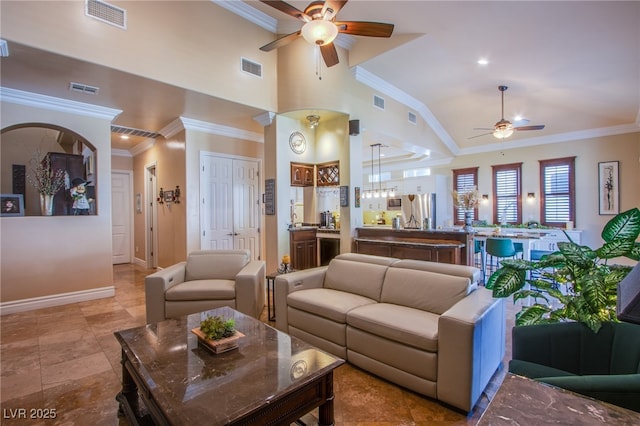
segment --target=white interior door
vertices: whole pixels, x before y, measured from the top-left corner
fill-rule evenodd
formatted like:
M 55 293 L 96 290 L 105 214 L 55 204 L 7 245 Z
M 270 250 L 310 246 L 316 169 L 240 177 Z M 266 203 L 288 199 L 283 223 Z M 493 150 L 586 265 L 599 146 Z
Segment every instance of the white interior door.
M 132 228 L 132 204 L 131 173 L 114 171 L 111 178 L 112 196 L 112 264 L 131 263 L 132 258 L 132 238 L 131 234 Z
M 260 213 L 259 196 L 260 192 L 259 163 L 255 160 L 248 160 L 217 156 L 204 153 L 201 157 L 201 174 L 200 190 L 202 198 L 201 203 L 201 249 L 249 249 L 253 259 L 260 259 Z
M 233 160 L 233 199 L 234 205 L 233 212 L 234 234 L 234 247 L 237 249 L 250 249 L 253 259 L 259 259 L 260 253 L 260 237 L 259 233 L 260 217 L 260 209 L 259 200 L 260 188 L 258 162 L 245 160 Z
M 233 181 L 232 160 L 228 158 L 217 157 L 209 155 L 204 155 L 201 160 L 201 210 L 200 214 L 201 220 L 201 249 L 234 249 L 233 210 L 233 193 L 232 189 Z

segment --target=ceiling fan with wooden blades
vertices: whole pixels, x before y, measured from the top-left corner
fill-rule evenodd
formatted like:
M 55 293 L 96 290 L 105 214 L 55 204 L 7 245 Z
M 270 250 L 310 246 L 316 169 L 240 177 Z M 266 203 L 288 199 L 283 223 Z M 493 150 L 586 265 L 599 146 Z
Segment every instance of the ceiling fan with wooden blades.
M 333 66 L 339 63 L 338 54 L 333 42 L 339 33 L 361 36 L 378 37 L 390 37 L 394 28 L 393 24 L 375 22 L 353 21 L 336 21 L 336 16 L 349 0 L 337 0 L 313 1 L 302 11 L 284 1 L 278 0 L 259 0 L 262 2 L 303 22 L 303 27 L 298 31 L 281 37 L 261 47 L 260 50 L 267 52 L 286 45 L 302 36 L 309 43 L 319 46 L 322 56 L 327 67 Z
M 504 139 L 510 137 L 515 131 L 519 131 L 540 130 L 544 129 L 545 125 L 514 126 L 512 123 L 504 118 L 504 93 L 508 88 L 507 86 L 501 85 L 497 87 L 501 94 L 502 113 L 500 121 L 495 124 L 493 128 L 474 128 L 474 130 L 491 130 L 491 132 L 470 137 L 470 139 L 487 135 L 493 134 L 494 137 L 498 139 Z

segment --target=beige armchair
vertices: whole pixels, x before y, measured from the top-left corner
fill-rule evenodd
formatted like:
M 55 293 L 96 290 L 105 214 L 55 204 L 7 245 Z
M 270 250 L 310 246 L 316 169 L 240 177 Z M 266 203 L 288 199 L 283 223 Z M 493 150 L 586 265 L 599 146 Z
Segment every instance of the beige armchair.
M 190 253 L 187 260 L 158 271 L 145 278 L 146 319 L 149 324 L 185 315 L 204 311 L 224 306 L 228 306 L 258 319 L 264 309 L 265 295 L 265 261 L 252 261 L 248 250 L 203 250 Z

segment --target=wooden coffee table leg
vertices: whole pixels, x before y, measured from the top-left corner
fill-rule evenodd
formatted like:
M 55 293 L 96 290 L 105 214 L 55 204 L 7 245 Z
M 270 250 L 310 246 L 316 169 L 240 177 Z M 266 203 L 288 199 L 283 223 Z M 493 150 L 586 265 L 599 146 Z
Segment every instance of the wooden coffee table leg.
M 334 399 L 335 397 L 333 391 L 333 372 L 330 372 L 325 378 L 325 388 L 326 400 L 323 404 L 319 406 L 319 425 L 324 426 L 331 426 L 335 424 L 334 413 Z
M 135 381 L 126 367 L 127 359 L 125 352 L 123 350 L 121 362 L 122 366 L 122 391 L 115 397 L 119 404 L 118 416 L 124 415 L 131 420 L 136 419 L 138 411 L 138 400 L 137 387 Z

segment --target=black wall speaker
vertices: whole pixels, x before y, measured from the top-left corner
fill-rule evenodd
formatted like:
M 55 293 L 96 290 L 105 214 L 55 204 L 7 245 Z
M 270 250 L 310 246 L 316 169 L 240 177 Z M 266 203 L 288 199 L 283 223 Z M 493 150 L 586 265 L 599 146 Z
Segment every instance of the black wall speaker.
M 349 135 L 355 136 L 360 134 L 360 127 L 359 120 L 350 120 L 349 123 Z

